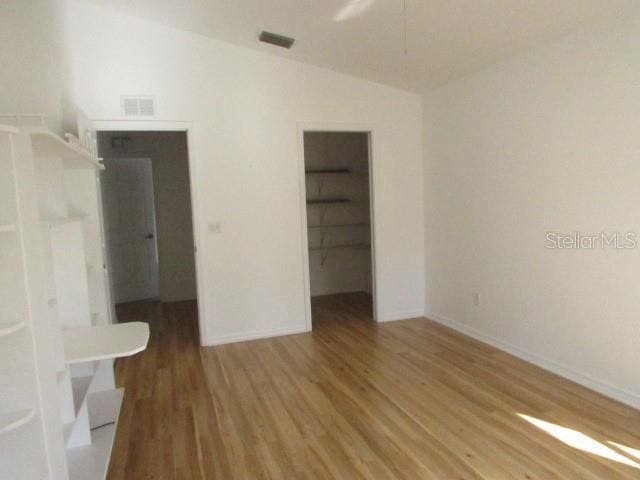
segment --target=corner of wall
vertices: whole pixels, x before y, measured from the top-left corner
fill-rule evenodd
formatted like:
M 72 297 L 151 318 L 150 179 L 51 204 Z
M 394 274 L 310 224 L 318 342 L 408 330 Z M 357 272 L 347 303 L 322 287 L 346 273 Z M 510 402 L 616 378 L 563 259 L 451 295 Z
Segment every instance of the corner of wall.
M 432 312 L 425 312 L 425 317 L 440 324 L 518 358 L 596 392 L 634 408 L 640 409 L 640 396 L 608 384 L 573 370 L 552 360 L 545 358 L 514 345 L 491 336 L 469 326 L 457 321 Z

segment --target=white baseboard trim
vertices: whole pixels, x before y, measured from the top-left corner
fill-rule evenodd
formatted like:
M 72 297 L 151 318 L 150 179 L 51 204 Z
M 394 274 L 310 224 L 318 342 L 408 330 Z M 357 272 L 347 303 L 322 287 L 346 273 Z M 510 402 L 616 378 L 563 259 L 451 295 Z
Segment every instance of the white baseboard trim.
M 388 312 L 381 314 L 377 321 L 381 323 L 409 319 L 413 318 L 424 317 L 424 310 L 420 309 L 413 310 L 408 310 L 402 311 Z
M 302 325 L 303 326 L 289 327 L 284 327 L 272 329 L 258 330 L 220 336 L 217 336 L 207 342 L 205 346 L 213 346 L 239 342 L 261 339 L 307 332 L 306 326 Z
M 580 373 L 574 371 L 551 360 L 546 359 L 536 354 L 531 353 L 513 345 L 495 338 L 469 326 L 437 314 L 426 312 L 425 316 L 434 321 L 496 348 L 581 385 L 634 408 L 640 409 L 640 396 Z

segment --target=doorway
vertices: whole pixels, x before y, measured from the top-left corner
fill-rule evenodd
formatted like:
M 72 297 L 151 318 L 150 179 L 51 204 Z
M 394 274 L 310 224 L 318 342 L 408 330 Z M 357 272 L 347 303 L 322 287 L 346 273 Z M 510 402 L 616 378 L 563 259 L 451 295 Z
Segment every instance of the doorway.
M 372 210 L 370 132 L 334 131 L 303 131 L 304 175 L 308 264 L 309 291 L 312 327 L 325 326 L 338 322 L 351 320 L 374 321 L 375 278 L 373 264 Z
M 162 304 L 178 302 L 197 302 L 197 290 L 194 236 L 187 136 L 186 131 L 97 131 L 98 151 L 106 166 L 101 179 L 105 233 L 111 285 L 116 312 L 125 304 L 154 301 Z

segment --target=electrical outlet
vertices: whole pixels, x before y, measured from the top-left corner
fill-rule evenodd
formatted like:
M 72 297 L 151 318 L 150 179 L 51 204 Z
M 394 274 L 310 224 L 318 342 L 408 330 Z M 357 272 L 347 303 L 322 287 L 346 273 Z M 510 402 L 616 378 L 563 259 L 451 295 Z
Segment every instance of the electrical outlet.
M 474 305 L 478 308 L 481 304 L 481 297 L 480 293 L 475 292 L 473 296 Z

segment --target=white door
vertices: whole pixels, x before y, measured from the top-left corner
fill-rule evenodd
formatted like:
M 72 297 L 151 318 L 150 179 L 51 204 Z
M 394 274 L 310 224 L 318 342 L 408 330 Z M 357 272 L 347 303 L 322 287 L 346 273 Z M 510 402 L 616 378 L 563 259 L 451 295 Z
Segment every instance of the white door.
M 152 172 L 152 164 L 150 158 L 111 158 L 103 160 L 106 167 L 103 177 L 104 207 L 106 235 L 110 252 L 113 286 L 115 303 L 120 303 L 159 297 L 159 274 Z

